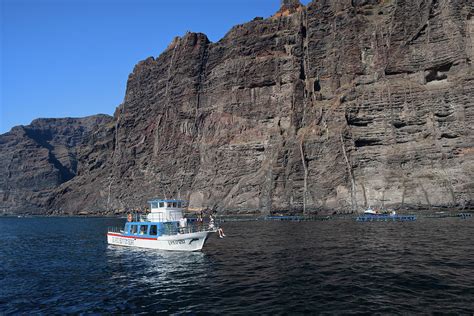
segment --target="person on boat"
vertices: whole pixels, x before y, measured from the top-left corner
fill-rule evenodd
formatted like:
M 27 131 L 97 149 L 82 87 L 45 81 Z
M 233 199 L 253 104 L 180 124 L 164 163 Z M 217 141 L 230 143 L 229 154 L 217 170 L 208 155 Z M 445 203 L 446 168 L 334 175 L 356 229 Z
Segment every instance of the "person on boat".
M 211 229 L 211 230 L 215 228 L 214 218 L 211 213 L 209 223 L 209 229 Z M 219 237 L 222 238 L 226 236 L 224 233 L 223 229 L 220 227 L 218 227 L 217 230 L 218 234 L 219 232 Z
M 202 210 L 198 215 L 197 220 L 196 218 L 197 225 L 199 230 L 201 230 L 203 223 L 203 217 Z
M 211 230 L 215 228 L 214 218 L 211 213 L 209 216 L 209 229 L 211 229 Z
M 187 225 L 187 220 L 186 215 L 183 215 L 179 221 L 179 225 L 181 233 L 182 231 L 183 233 Z
M 226 236 L 224 233 L 223 229 L 220 227 L 218 229 L 219 237 L 222 238 Z

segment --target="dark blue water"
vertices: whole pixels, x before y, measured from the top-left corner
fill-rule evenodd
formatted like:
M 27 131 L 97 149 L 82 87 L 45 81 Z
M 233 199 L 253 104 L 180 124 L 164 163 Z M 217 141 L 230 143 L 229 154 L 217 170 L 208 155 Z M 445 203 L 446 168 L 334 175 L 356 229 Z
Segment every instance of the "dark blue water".
M 228 237 L 221 239 L 211 237 L 202 253 L 178 253 L 107 246 L 105 234 L 108 226 L 120 225 L 122 220 L 93 218 L 0 218 L 0 313 L 127 313 L 200 314 L 204 313 L 247 314 L 350 313 L 423 313 L 444 312 L 471 314 L 474 310 L 474 248 L 473 243 L 474 221 L 455 218 L 441 219 L 423 219 L 410 223 L 359 223 L 349 220 L 338 220 L 322 222 L 232 222 L 223 224 Z

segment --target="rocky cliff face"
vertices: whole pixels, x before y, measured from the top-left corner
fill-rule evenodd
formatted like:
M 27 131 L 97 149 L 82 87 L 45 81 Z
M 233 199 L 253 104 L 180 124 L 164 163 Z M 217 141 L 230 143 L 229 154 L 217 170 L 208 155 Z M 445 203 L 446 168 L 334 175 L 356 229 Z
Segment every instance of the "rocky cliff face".
M 77 175 L 80 166 L 77 158 L 87 139 L 91 137 L 91 132 L 100 126 L 111 122 L 112 117 L 104 115 L 98 115 L 79 119 L 70 118 L 58 119 L 37 119 L 27 126 L 17 126 L 8 133 L 0 135 L 0 168 L 2 175 L 0 179 L 0 213 L 44 213 L 49 200 L 53 197 L 54 191 L 59 185 L 72 179 Z
M 204 34 L 189 33 L 174 40 L 161 56 L 140 61 L 129 77 L 125 101 L 117 108 L 113 123 L 103 124 L 79 153 L 77 171 L 69 181 L 62 181 L 42 207 L 52 212 L 110 212 L 143 205 L 148 198 L 156 196 L 179 197 L 189 200 L 191 207 L 212 207 L 224 212 L 321 211 L 352 211 L 366 206 L 415 207 L 451 206 L 472 207 L 474 168 L 474 75 L 472 63 L 474 56 L 474 8 L 471 1 L 463 0 L 331 0 L 319 0 L 305 7 L 294 1 L 283 1 L 281 10 L 268 19 L 257 18 L 251 22 L 233 27 L 221 41 L 212 44 Z

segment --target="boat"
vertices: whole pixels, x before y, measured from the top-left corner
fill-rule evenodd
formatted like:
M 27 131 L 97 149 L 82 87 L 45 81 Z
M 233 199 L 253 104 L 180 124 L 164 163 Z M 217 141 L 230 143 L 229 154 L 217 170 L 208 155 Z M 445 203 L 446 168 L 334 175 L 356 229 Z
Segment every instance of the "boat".
M 383 210 L 374 210 L 370 207 L 365 210 L 361 216 L 356 216 L 356 221 L 360 222 L 383 221 L 416 221 L 416 215 L 398 215 L 395 211 Z
M 188 221 L 183 213 L 185 204 L 185 201 L 179 200 L 155 199 L 148 202 L 150 206 L 150 213 L 144 215 L 132 214 L 128 214 L 124 228 L 109 228 L 107 235 L 107 242 L 112 245 L 167 250 L 174 251 L 201 251 L 210 234 L 219 231 L 213 219 L 208 223 Z
M 447 212 L 443 211 L 439 211 L 432 214 L 430 214 L 426 215 L 426 218 L 444 218 L 453 217 L 455 216 Z
M 374 210 L 370 207 L 364 211 L 364 214 L 367 215 L 378 215 L 378 212 Z

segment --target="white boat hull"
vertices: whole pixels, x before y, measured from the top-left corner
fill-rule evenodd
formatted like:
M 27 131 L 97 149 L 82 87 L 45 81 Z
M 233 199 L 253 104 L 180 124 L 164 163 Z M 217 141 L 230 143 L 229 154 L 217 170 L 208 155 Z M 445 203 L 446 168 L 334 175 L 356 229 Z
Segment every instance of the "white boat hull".
M 108 244 L 123 246 L 144 248 L 157 249 L 175 251 L 200 251 L 203 247 L 209 235 L 216 231 L 200 231 L 200 232 L 172 235 L 158 236 L 160 237 L 154 238 L 125 235 L 118 233 L 109 232 L 107 235 Z

